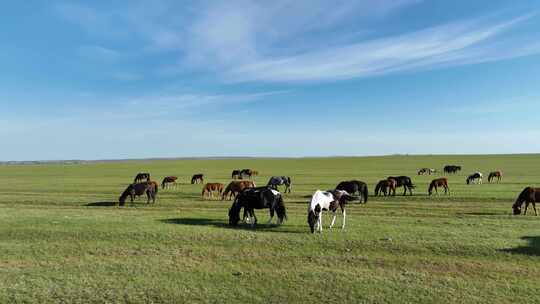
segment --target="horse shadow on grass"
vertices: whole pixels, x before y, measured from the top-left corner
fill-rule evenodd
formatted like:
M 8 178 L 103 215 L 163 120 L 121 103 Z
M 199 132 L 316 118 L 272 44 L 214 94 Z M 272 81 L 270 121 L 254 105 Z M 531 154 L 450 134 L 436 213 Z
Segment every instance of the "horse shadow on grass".
M 83 206 L 96 207 L 106 207 L 117 206 L 118 204 L 118 202 L 106 201 L 101 201 L 97 202 L 89 203 L 83 205 Z
M 228 229 L 237 230 L 256 231 L 261 230 L 266 232 L 281 233 L 305 233 L 305 232 L 283 228 L 283 225 L 271 224 L 264 224 L 258 223 L 253 227 L 249 224 L 244 224 L 240 223 L 236 226 L 231 226 L 227 223 L 217 219 L 203 218 L 173 218 L 169 219 L 163 219 L 158 221 L 169 224 L 185 225 L 196 226 L 208 226 Z M 271 228 L 277 228 L 281 227 L 278 231 Z
M 529 243 L 525 246 L 520 246 L 513 248 L 509 248 L 499 250 L 507 253 L 518 254 L 533 256 L 540 256 L 540 236 L 525 236 L 520 239 L 525 240 Z

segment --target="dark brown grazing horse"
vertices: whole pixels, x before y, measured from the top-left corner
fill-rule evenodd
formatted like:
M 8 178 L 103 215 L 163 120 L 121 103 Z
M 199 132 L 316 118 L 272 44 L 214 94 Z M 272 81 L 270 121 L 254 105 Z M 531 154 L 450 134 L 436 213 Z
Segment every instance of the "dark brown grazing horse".
M 191 180 L 191 184 L 196 184 L 203 183 L 204 179 L 203 180 L 204 175 L 202 174 L 197 174 L 193 175 Z
M 132 204 L 136 196 L 140 196 L 146 193 L 147 197 L 147 203 L 150 203 L 151 198 L 153 203 L 155 202 L 158 191 L 158 184 L 154 181 L 145 181 L 147 182 L 136 183 L 130 184 L 121 195 L 119 198 L 119 206 L 124 206 L 126 198 L 129 196 Z
M 144 181 L 150 181 L 150 174 L 148 173 L 138 173 L 134 179 L 134 183 L 138 183 Z
M 222 193 L 224 189 L 224 185 L 220 183 L 209 183 L 205 184 L 202 190 L 202 195 L 201 193 L 203 200 L 205 197 L 212 198 L 213 198 L 213 193 L 217 193 L 219 198 Z
M 242 169 L 240 172 L 240 178 L 248 177 L 249 178 L 253 178 L 251 177 L 255 174 L 253 174 L 253 170 L 249 169 Z
M 490 182 L 496 178 L 497 178 L 497 183 L 501 180 L 502 176 L 503 176 L 502 171 L 498 170 L 497 171 L 491 172 L 488 177 L 488 182 Z
M 164 178 L 162 182 L 162 189 L 166 189 L 171 187 L 175 187 L 176 188 L 178 184 L 176 182 L 178 178 L 175 176 L 168 176 Z
M 428 193 L 429 195 L 433 195 L 432 194 L 433 189 L 435 189 L 436 193 L 438 193 L 438 187 L 444 187 L 445 193 L 446 194 L 448 194 L 449 190 L 448 183 L 448 179 L 444 177 L 443 178 L 433 179 L 429 186 Z
M 255 183 L 252 181 L 231 181 L 225 189 L 222 195 L 222 200 L 224 200 L 228 195 L 228 199 L 231 199 L 232 196 L 236 197 L 237 194 L 243 190 L 247 188 L 252 188 L 256 187 Z
M 521 214 L 521 207 L 524 202 L 525 204 L 525 209 L 523 215 L 525 215 L 527 211 L 528 206 L 532 203 L 535 214 L 537 217 L 537 211 L 535 205 L 536 202 L 540 202 L 540 188 L 527 187 L 522 190 L 512 207 L 514 216 Z
M 379 196 L 379 192 L 380 192 L 385 196 L 390 195 L 392 192 L 395 197 L 395 195 L 397 182 L 393 179 L 385 179 L 387 180 L 383 180 L 379 181 L 375 188 L 375 196 Z
M 231 178 L 234 179 L 241 179 L 240 170 L 233 170 L 231 174 Z

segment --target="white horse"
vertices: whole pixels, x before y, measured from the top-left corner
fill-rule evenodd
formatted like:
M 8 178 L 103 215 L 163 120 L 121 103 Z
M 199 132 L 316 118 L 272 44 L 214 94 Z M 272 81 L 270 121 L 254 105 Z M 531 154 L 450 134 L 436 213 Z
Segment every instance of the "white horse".
M 483 173 L 477 171 L 467 177 L 466 183 L 468 184 L 473 183 L 482 184 Z
M 322 232 L 322 225 L 321 214 L 323 210 L 328 210 L 333 213 L 333 217 L 330 226 L 331 229 L 335 223 L 336 217 L 336 212 L 339 205 L 343 215 L 342 229 L 345 229 L 346 215 L 345 206 L 346 202 L 356 199 L 345 191 L 341 190 L 324 191 L 318 190 L 313 194 L 308 210 L 308 223 L 313 234 L 316 228 L 318 232 Z

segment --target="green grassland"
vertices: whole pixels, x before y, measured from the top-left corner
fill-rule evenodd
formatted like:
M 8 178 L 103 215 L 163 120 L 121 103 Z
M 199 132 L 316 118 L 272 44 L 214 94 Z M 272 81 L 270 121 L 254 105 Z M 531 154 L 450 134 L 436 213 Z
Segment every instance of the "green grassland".
M 540 221 L 531 210 L 528 216 L 511 216 L 511 205 L 522 187 L 540 184 L 540 155 L 509 155 L 505 156 L 400 156 L 343 158 L 178 160 L 134 161 L 65 165 L 59 164 L 12 166 L 0 166 L 0 303 L 289 303 L 293 302 L 316 303 L 372 302 L 377 303 L 433 302 L 486 303 L 540 302 Z M 191 174 L 202 172 L 209 182 L 229 182 L 231 169 L 253 168 L 261 173 L 254 181 L 263 185 L 271 175 L 290 175 L 293 181 L 293 193 L 284 195 L 289 219 L 281 226 L 264 224 L 268 218 L 268 211 L 258 211 L 259 225 L 254 229 L 244 226 L 228 228 L 227 212 L 231 201 L 203 201 L 200 197 L 201 186 L 188 184 Z M 323 234 L 310 234 L 306 221 L 307 201 L 315 189 L 332 189 L 340 180 L 357 179 L 367 182 L 372 195 L 375 183 L 387 175 L 410 175 L 417 187 L 413 197 L 371 197 L 366 205 L 349 205 L 346 231 L 336 228 L 328 230 L 329 217 L 323 216 Z M 145 198 L 139 199 L 134 206 L 116 207 L 117 198 L 136 173 L 149 170 L 156 181 L 167 175 L 178 175 L 181 181 L 180 189 L 160 191 L 156 205 L 147 205 Z M 454 176 L 449 176 L 451 195 L 427 197 L 427 185 L 434 176 L 416 176 L 416 170 L 421 167 L 441 168 L 446 164 L 460 164 L 465 170 Z M 502 169 L 505 176 L 500 184 L 465 185 L 466 175 L 476 170 L 486 173 L 496 169 Z M 341 227 L 339 215 L 336 227 Z

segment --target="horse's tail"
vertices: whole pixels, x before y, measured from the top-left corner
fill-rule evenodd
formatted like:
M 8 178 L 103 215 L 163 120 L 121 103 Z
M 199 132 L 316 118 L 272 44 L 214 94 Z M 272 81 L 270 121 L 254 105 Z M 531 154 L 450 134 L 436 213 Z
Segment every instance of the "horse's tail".
M 153 185 L 155 193 L 156 195 L 158 192 L 159 186 L 157 182 L 153 181 L 149 182 Z
M 368 189 L 367 185 L 363 185 L 362 190 L 362 194 L 364 198 L 364 203 L 367 203 L 368 201 Z
M 232 226 L 236 226 L 240 220 L 240 213 L 241 207 L 238 200 L 238 196 L 233 202 L 229 210 L 229 224 Z

